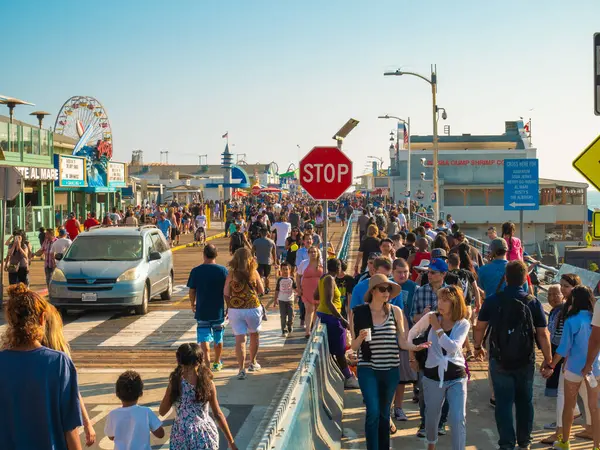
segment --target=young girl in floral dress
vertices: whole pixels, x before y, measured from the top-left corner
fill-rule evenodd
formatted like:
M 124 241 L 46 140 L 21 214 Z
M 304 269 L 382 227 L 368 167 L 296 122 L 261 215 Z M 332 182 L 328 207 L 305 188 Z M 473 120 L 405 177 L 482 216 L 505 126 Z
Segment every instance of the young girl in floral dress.
M 170 375 L 169 383 L 159 410 L 160 416 L 165 416 L 174 404 L 176 409 L 176 417 L 171 430 L 170 443 L 170 450 L 219 449 L 219 436 L 216 424 L 210 416 L 207 409 L 209 405 L 217 423 L 223 432 L 229 444 L 230 450 L 238 450 L 225 418 L 218 402 L 216 388 L 212 380 L 212 375 L 210 371 L 203 363 L 203 354 L 198 344 L 194 343 L 186 343 L 179 347 L 176 354 L 178 366 Z

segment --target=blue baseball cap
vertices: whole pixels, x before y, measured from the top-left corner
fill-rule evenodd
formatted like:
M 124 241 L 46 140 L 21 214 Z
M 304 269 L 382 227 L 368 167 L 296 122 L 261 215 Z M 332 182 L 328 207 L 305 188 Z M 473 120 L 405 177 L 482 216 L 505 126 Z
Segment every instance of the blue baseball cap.
M 432 271 L 441 272 L 448 272 L 448 266 L 446 262 L 442 259 L 438 258 L 433 258 L 430 262 L 428 266 L 428 269 Z

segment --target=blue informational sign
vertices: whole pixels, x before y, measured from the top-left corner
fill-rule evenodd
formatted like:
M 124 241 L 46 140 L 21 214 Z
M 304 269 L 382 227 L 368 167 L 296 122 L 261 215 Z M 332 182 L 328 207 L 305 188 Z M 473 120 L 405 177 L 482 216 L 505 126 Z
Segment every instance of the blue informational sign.
M 539 164 L 538 159 L 504 159 L 504 210 L 510 211 L 527 210 L 539 210 Z

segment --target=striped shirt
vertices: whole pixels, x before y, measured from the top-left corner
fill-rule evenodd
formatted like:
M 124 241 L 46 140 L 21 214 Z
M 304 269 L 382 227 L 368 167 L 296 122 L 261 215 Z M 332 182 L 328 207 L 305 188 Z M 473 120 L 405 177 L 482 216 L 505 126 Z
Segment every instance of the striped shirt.
M 393 314 L 393 308 L 390 308 L 390 312 L 385 322 L 380 325 L 373 325 L 371 332 L 371 340 L 369 344 L 371 351 L 371 361 L 363 361 L 360 348 L 358 354 L 358 366 L 363 367 L 368 367 L 374 370 L 387 370 L 395 367 L 399 367 L 400 363 L 399 356 L 399 347 L 397 337 L 397 330 Z

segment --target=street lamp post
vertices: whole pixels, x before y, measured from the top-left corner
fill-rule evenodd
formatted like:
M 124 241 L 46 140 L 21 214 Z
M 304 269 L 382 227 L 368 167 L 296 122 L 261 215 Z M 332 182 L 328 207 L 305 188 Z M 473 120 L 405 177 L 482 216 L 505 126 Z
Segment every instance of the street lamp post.
M 437 80 L 436 67 L 432 64 L 430 79 L 417 73 L 404 71 L 398 69 L 392 72 L 385 72 L 383 76 L 395 76 L 408 75 L 417 77 L 425 81 L 430 84 L 432 92 L 432 106 L 433 128 L 433 187 L 435 196 L 434 209 L 436 217 L 436 220 L 439 219 L 440 208 L 439 207 L 439 191 L 438 168 L 439 139 L 438 134 L 438 111 L 436 95 L 437 95 Z M 444 111 L 443 119 L 447 117 L 446 112 Z
M 411 188 L 410 184 L 411 180 L 411 138 L 410 117 L 405 120 L 399 117 L 385 114 L 385 116 L 378 116 L 379 119 L 394 119 L 403 124 L 407 127 L 407 181 L 407 198 L 408 220 L 410 223 L 411 206 L 410 201 Z M 397 162 L 399 159 L 399 143 L 400 137 L 398 131 L 397 140 L 398 149 L 397 156 Z

